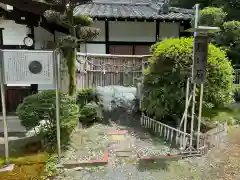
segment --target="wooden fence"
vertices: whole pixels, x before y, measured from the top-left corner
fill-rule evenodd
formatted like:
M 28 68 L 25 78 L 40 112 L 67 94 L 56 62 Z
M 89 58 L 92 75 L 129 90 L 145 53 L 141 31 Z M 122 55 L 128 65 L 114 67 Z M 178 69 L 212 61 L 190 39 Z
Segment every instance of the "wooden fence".
M 233 79 L 233 83 L 236 84 L 240 84 L 240 69 L 235 69 L 235 72 L 233 77 L 235 77 Z
M 78 71 L 77 76 L 77 88 L 84 88 L 100 86 L 116 85 L 127 86 L 136 86 L 136 80 L 142 76 L 143 61 L 144 63 L 149 56 L 127 55 L 121 55 L 99 54 L 95 54 L 77 53 L 77 67 Z

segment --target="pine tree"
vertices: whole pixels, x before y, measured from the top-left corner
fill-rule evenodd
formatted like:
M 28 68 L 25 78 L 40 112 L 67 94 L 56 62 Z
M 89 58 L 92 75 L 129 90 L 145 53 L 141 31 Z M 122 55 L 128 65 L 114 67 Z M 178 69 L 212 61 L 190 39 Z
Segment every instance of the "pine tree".
M 54 4 L 60 4 L 66 8 L 64 13 L 57 12 L 53 10 L 47 10 L 44 15 L 48 21 L 56 23 L 60 25 L 69 31 L 69 35 L 62 37 L 58 39 L 58 46 L 63 52 L 64 57 L 67 61 L 68 72 L 69 80 L 69 86 L 68 91 L 70 96 L 75 95 L 76 91 L 76 62 L 77 48 L 83 43 L 92 39 L 96 38 L 100 31 L 100 30 L 91 26 L 92 22 L 92 18 L 85 16 L 74 16 L 74 11 L 75 7 L 90 2 L 89 0 L 45 0 L 49 3 Z

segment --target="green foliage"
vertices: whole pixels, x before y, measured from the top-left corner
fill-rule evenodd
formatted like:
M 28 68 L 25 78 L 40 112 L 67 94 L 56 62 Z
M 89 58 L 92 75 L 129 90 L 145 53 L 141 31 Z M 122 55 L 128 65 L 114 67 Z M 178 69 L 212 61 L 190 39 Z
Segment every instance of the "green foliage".
M 44 173 L 44 176 L 41 177 L 41 180 L 50 180 L 56 176 L 57 176 L 58 170 L 56 166 L 57 164 L 57 156 L 53 154 L 49 154 L 46 161 Z
M 172 6 L 180 7 L 190 9 L 196 4 L 200 4 L 200 8 L 202 9 L 209 6 L 214 7 L 223 8 L 224 11 L 227 12 L 227 20 L 239 20 L 240 18 L 239 10 L 240 8 L 240 1 L 238 0 L 233 0 L 229 1 L 225 0 L 171 0 L 170 2 Z
M 227 15 L 228 14 L 224 12 L 222 8 L 208 7 L 205 8 L 201 11 L 200 12 L 199 24 L 205 26 L 217 26 L 217 27 L 222 25 L 223 24 L 225 19 Z
M 92 27 L 88 27 L 86 26 L 84 27 L 80 25 L 78 26 L 76 26 L 76 34 L 79 40 L 80 41 L 84 42 L 89 41 L 95 38 L 99 35 L 100 31 L 99 29 Z
M 92 18 L 87 16 L 75 16 L 74 19 L 74 24 L 84 26 L 90 26 L 93 22 Z
M 192 9 L 195 4 L 199 3 L 200 5 L 200 7 L 206 7 L 212 4 L 214 0 L 171 0 L 170 2 L 172 6 L 180 7 L 190 9 Z
M 77 103 L 79 106 L 81 108 L 88 103 L 93 102 L 91 101 L 98 103 L 99 101 L 98 97 L 96 93 L 96 90 L 92 88 L 84 88 L 80 89 L 77 93 Z
M 184 111 L 185 103 L 185 91 L 187 79 L 191 74 L 193 40 L 192 38 L 182 38 L 178 39 L 170 39 L 159 42 L 152 46 L 152 56 L 149 60 L 148 68 L 145 70 L 144 87 L 143 111 L 147 112 L 150 115 L 155 116 L 155 118 L 162 121 L 175 122 L 179 121 Z M 220 108 L 229 104 L 233 101 L 232 96 L 232 89 L 233 69 L 229 60 L 226 58 L 225 53 L 218 48 L 211 44 L 210 44 L 208 53 L 207 78 L 204 87 L 204 109 Z M 199 87 L 197 87 L 196 99 L 199 99 Z
M 222 24 L 222 30 L 219 34 L 216 43 L 219 45 L 223 47 L 227 50 L 227 54 L 230 59 L 232 59 L 234 64 L 238 64 L 240 61 L 239 62 L 240 54 L 240 21 L 229 21 Z
M 210 26 L 217 26 L 221 27 L 221 31 L 212 35 L 211 36 L 211 41 L 218 45 L 219 46 L 227 52 L 227 56 L 231 59 L 234 64 L 239 64 L 240 50 L 240 21 L 230 21 L 224 22 L 225 16 L 226 18 L 227 13 L 224 12 L 222 8 L 207 7 L 200 12 L 200 23 L 201 25 Z
M 227 45 L 231 47 L 232 46 L 240 41 L 240 21 L 230 21 L 223 23 L 223 26 L 222 31 L 220 35 L 220 42 L 219 40 L 218 44 L 223 45 Z
M 44 128 L 42 129 L 40 134 L 45 141 L 47 146 L 52 147 L 56 146 L 56 98 L 55 91 L 48 90 L 50 91 L 43 91 L 37 94 L 31 95 L 25 98 L 22 103 L 18 106 L 17 111 L 17 115 L 18 115 L 22 125 L 27 129 L 33 128 L 38 125 L 41 120 L 48 120 L 48 122 Z M 70 135 L 76 126 L 78 122 L 79 114 L 79 109 L 76 103 L 75 97 L 71 97 L 65 93 L 59 93 L 60 103 L 60 120 L 61 138 L 61 142 L 63 146 L 67 144 L 69 140 Z
M 214 5 L 217 7 L 223 7 L 224 11 L 227 12 L 228 16 L 227 14 L 227 20 L 239 20 L 240 18 L 239 10 L 240 8 L 240 1 L 238 0 L 232 0 L 228 1 L 224 0 L 214 0 Z
M 83 106 L 81 110 L 80 111 L 80 117 L 79 119 L 82 124 L 88 124 L 94 122 L 99 121 L 103 118 L 102 113 L 102 111 L 99 105 L 95 102 L 90 102 Z

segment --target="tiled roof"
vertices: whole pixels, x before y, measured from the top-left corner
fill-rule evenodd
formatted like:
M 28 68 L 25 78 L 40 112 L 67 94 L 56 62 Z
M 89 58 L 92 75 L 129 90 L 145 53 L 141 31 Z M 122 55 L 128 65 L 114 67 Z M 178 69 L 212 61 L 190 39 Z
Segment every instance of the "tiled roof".
M 75 14 L 76 16 L 81 15 L 85 15 L 90 16 L 94 18 L 118 18 L 149 19 L 153 19 L 176 20 L 189 20 L 192 18 L 192 14 L 193 14 L 192 10 L 185 9 L 172 7 L 169 8 L 169 13 L 165 14 L 160 11 L 161 7 L 163 3 L 159 3 L 153 2 L 157 0 L 116 0 L 116 2 L 113 2 L 113 0 L 95 0 L 91 3 L 78 6 L 75 10 Z

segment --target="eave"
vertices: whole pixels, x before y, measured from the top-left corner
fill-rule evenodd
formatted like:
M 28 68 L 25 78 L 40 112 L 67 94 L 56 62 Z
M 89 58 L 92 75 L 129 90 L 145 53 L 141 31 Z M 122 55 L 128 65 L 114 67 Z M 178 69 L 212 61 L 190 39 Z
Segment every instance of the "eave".
M 46 10 L 51 9 L 55 10 L 59 12 L 64 12 L 65 8 L 64 6 L 60 5 L 55 5 L 49 4 L 45 2 L 40 2 L 40 0 L 35 0 L 37 1 L 31 0 L 0 0 L 1 3 L 7 4 L 19 9 L 23 11 L 32 12 L 30 13 L 39 14 L 43 14 Z

